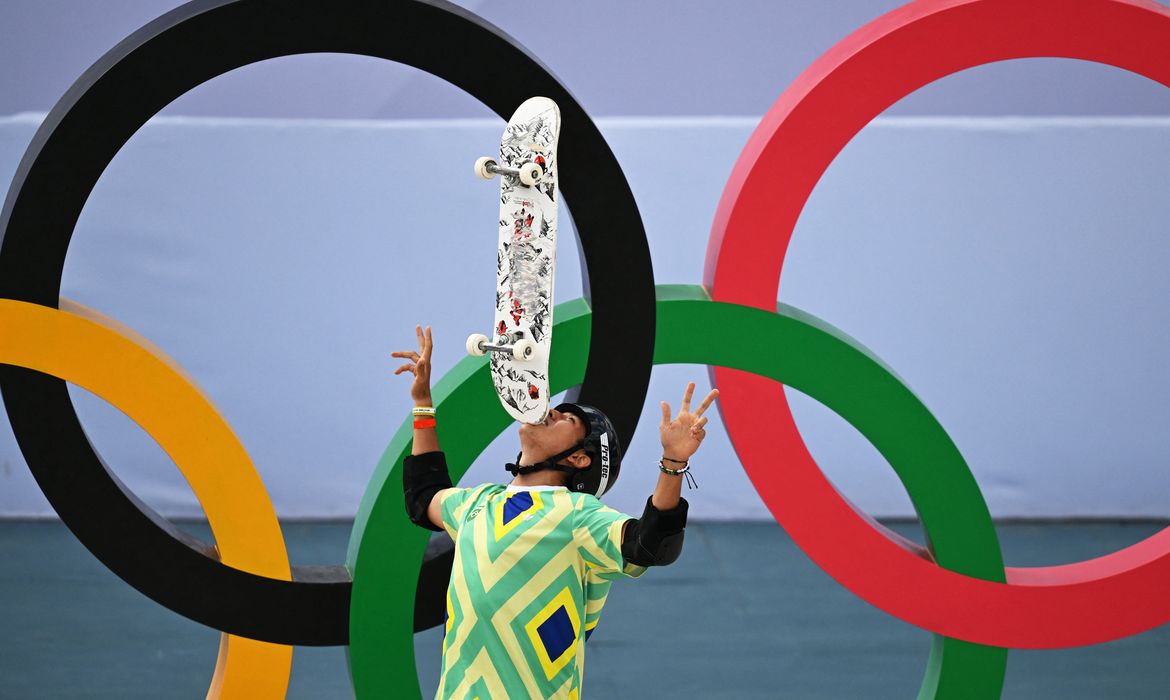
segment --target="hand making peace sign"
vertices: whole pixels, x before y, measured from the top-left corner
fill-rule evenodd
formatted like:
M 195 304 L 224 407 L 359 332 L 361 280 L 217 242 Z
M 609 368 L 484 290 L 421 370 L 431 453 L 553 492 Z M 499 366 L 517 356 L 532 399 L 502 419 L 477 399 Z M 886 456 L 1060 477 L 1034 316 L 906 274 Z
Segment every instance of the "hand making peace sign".
M 702 415 L 710 406 L 719 393 L 717 389 L 713 389 L 702 401 L 693 414 L 690 409 L 690 404 L 696 383 L 692 382 L 687 385 L 678 415 L 672 420 L 670 407 L 667 401 L 662 402 L 662 421 L 660 425 L 660 434 L 664 457 L 674 460 L 685 462 L 696 452 L 706 434 L 704 427 L 709 419 Z

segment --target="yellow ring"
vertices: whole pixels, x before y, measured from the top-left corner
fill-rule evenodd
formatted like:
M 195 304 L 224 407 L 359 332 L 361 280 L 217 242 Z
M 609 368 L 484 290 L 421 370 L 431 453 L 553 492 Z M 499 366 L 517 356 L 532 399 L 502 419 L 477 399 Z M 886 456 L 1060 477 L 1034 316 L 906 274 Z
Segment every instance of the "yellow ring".
M 60 309 L 0 298 L 0 363 L 28 368 L 63 379 L 101 397 L 138 424 L 170 456 L 188 482 L 209 521 L 222 563 L 260 576 L 291 581 L 290 565 L 275 510 L 250 458 L 231 429 L 196 383 L 174 360 L 132 329 L 80 304 L 62 299 Z M 261 700 L 285 698 L 291 667 L 293 647 L 223 634 L 214 675 L 207 696 L 209 700 Z

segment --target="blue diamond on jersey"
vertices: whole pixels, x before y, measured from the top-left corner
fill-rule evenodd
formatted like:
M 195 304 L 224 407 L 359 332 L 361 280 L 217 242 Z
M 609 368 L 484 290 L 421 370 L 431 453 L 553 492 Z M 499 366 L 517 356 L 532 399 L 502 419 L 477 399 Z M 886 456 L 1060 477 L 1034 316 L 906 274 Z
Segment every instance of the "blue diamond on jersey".
M 537 631 L 543 645 L 550 660 L 556 660 L 572 645 L 575 639 L 575 634 L 570 616 L 563 605 L 555 611 L 542 623 L 538 626 Z
M 532 507 L 533 503 L 531 493 L 524 491 L 511 494 L 506 500 L 504 504 L 502 516 L 502 523 L 506 525 L 526 510 Z

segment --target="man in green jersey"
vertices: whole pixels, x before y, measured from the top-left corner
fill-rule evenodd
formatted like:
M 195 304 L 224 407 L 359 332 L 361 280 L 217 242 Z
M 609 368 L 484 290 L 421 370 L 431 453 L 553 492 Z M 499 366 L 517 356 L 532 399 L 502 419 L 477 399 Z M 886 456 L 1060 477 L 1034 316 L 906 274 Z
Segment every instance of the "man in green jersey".
M 612 425 L 600 410 L 586 405 L 563 404 L 551 410 L 544 423 L 519 426 L 521 451 L 516 463 L 506 467 L 515 476 L 508 485 L 485 484 L 471 488 L 453 488 L 434 428 L 436 423 L 430 392 L 431 329 L 416 328 L 419 350 L 391 353 L 409 361 L 394 372 L 411 372 L 415 422 L 413 449 L 403 466 L 406 511 L 417 525 L 448 533 L 455 542 L 455 556 L 447 597 L 447 616 L 438 699 L 580 698 L 585 641 L 597 623 L 612 581 L 641 575 L 647 566 L 671 564 L 681 551 L 688 504 L 680 495 L 682 477 L 705 435 L 706 416 L 702 416 L 719 393 L 713 389 L 693 412 L 690 407 L 694 384 L 688 384 L 677 416 L 663 401 L 660 434 L 663 452 L 658 483 L 638 520 L 605 506 L 598 499 L 618 478 L 622 449 Z

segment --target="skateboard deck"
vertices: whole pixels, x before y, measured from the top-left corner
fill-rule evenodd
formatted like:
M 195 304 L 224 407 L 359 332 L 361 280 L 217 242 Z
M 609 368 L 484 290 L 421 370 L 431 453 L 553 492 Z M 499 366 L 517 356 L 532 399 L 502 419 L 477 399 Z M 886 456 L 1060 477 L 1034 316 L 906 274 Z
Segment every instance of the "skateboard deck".
M 500 175 L 500 206 L 496 277 L 495 316 L 491 341 L 495 346 L 513 346 L 522 340 L 532 349 L 526 358 L 517 358 L 507 351 L 491 351 L 490 370 L 495 389 L 506 411 L 517 420 L 528 423 L 543 423 L 549 412 L 548 366 L 551 347 L 557 223 L 557 162 L 556 153 L 560 124 L 560 114 L 556 104 L 548 98 L 533 97 L 521 104 L 508 122 L 501 139 L 498 165 L 517 170 L 533 163 L 539 164 L 541 173 L 535 185 L 525 185 L 518 175 Z

